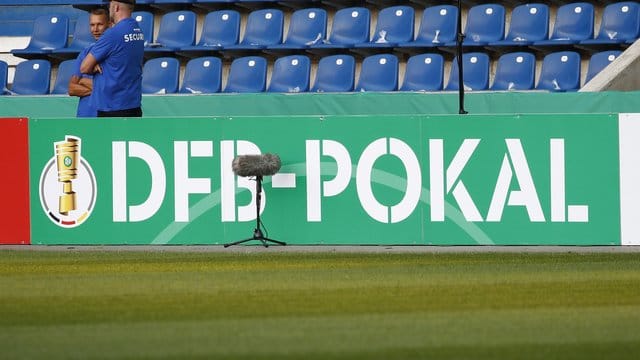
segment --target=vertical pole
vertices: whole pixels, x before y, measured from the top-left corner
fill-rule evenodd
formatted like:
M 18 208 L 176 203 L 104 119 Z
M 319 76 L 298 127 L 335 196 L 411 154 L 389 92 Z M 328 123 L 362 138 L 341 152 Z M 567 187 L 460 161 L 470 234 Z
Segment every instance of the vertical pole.
M 458 67 L 459 87 L 459 114 L 465 114 L 469 113 L 464 109 L 464 89 L 463 66 L 463 48 L 462 44 L 465 36 L 462 32 L 462 7 L 461 0 L 458 0 L 457 3 L 458 12 L 457 23 L 457 28 L 456 45 L 457 49 L 456 54 Z

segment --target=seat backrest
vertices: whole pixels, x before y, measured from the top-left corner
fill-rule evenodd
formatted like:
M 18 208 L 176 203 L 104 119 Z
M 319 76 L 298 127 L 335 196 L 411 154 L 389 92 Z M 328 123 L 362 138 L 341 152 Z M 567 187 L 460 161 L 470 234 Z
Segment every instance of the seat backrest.
M 583 2 L 573 3 L 563 5 L 558 8 L 555 19 L 554 28 L 550 39 L 565 39 L 577 41 L 593 38 L 594 29 L 594 8 L 592 4 Z
M 289 28 L 284 44 L 303 45 L 310 45 L 321 42 L 322 40 L 326 38 L 327 18 L 326 10 L 319 8 L 309 8 L 297 10 L 291 16 Z
M 279 58 L 275 61 L 271 76 L 271 80 L 268 89 L 269 92 L 288 92 L 290 93 L 305 92 L 309 91 L 310 75 L 310 61 L 308 57 L 303 55 L 292 55 Z
M 577 52 L 569 51 L 562 51 L 548 54 L 544 58 L 542 64 L 540 76 L 538 82 L 537 89 L 553 91 L 558 91 L 577 90 L 580 86 L 580 65 L 581 63 L 580 56 Z
M 463 53 L 463 78 L 465 90 L 486 90 L 489 86 L 489 68 L 490 62 L 489 57 L 487 54 L 479 52 Z M 459 71 L 457 57 L 454 57 L 452 64 L 448 83 L 445 90 L 459 90 Z
M 411 56 L 407 61 L 403 83 L 400 91 L 437 91 L 442 90 L 444 78 L 444 60 L 442 55 L 435 53 L 429 53 Z
M 415 12 L 413 8 L 409 6 L 392 6 L 383 9 L 379 12 L 375 29 L 370 42 L 382 43 L 389 42 L 395 43 L 406 42 L 413 40 L 415 16 Z
M 58 65 L 57 69 L 57 73 L 53 88 L 50 94 L 68 94 L 68 88 L 71 77 L 76 71 L 77 63 L 76 59 L 71 59 L 63 61 Z
M 240 44 L 249 45 L 253 44 L 266 45 L 280 44 L 282 42 L 283 34 L 284 19 L 283 12 L 278 9 L 263 9 L 253 11 L 248 15 L 244 36 Z
M 240 32 L 240 13 L 234 10 L 220 10 L 208 13 L 205 17 L 201 35 L 198 45 L 201 46 L 218 46 L 233 45 L 238 43 Z
M 69 46 L 75 49 L 83 49 L 95 42 L 95 40 L 91 32 L 90 23 L 90 15 L 86 12 L 82 12 L 78 17 L 76 23 L 71 44 Z
M 1 60 L 0 61 L 0 95 L 5 95 L 8 91 L 7 87 L 8 75 L 8 65 L 5 61 Z
M 179 62 L 176 58 L 168 57 L 161 57 L 157 58 L 151 59 L 144 64 L 142 78 L 142 94 L 161 94 L 176 93 L 178 90 L 180 66 Z
M 69 19 L 66 15 L 56 14 L 52 14 L 50 15 L 41 15 L 35 19 L 33 30 L 28 47 L 28 48 L 41 49 L 58 49 L 66 47 L 69 33 Z
M 483 4 L 474 6 L 469 9 L 465 30 L 465 42 L 485 42 L 498 41 L 504 39 L 505 27 L 505 10 L 503 5 L 497 4 Z
M 640 29 L 640 24 L 639 5 L 637 2 L 629 1 L 627 2 L 620 2 L 607 5 L 603 11 L 601 25 L 597 38 L 609 40 L 617 39 L 626 40 L 632 40 L 638 38 Z
M 607 66 L 616 59 L 623 53 L 618 50 L 610 50 L 596 53 L 592 55 L 589 61 L 587 72 L 585 80 L 585 84 L 587 83 Z
M 332 44 L 346 44 L 350 45 L 367 42 L 369 40 L 370 24 L 370 12 L 367 8 L 361 7 L 352 7 L 338 10 L 334 15 L 334 17 L 331 32 L 328 41 Z
M 264 92 L 266 88 L 267 62 L 265 58 L 257 56 L 248 56 L 246 57 L 236 58 L 231 65 L 224 92 L 246 93 L 257 92 Z
M 494 81 L 491 87 L 492 90 L 530 90 L 534 88 L 535 84 L 535 72 L 536 60 L 534 54 L 526 52 L 516 52 L 504 54 L 498 59 Z
M 132 13 L 132 18 L 137 21 L 141 29 L 144 36 L 144 42 L 145 46 L 153 42 L 154 30 L 154 18 L 152 13 L 147 11 L 136 11 Z
M 333 55 L 321 58 L 318 64 L 314 85 L 311 91 L 316 92 L 348 92 L 353 91 L 355 79 L 355 60 L 353 56 L 349 55 Z
M 376 54 L 364 58 L 362 64 L 356 91 L 395 91 L 398 87 L 398 59 L 395 55 L 389 54 Z
M 186 10 L 182 11 L 176 11 L 167 13 L 162 16 L 157 38 L 156 38 L 155 42 L 168 47 L 175 47 L 190 46 L 195 44 L 196 22 L 196 16 L 194 12 Z
M 181 90 L 180 88 L 180 93 L 190 93 L 194 94 L 205 93 L 217 93 L 221 91 L 222 77 L 222 63 L 219 57 L 200 57 L 189 60 L 186 65 Z
M 506 40 L 513 41 L 533 41 L 546 40 L 549 35 L 549 6 L 541 3 L 532 3 L 516 6 L 512 12 L 510 26 Z
M 49 61 L 45 60 L 30 60 L 19 63 L 16 67 L 11 91 L 16 94 L 21 95 L 44 95 L 49 93 L 51 68 Z
M 450 5 L 438 5 L 425 8 L 422 17 L 419 29 L 415 40 L 420 42 L 435 43 L 435 44 L 455 41 L 456 34 L 458 10 L 456 6 Z

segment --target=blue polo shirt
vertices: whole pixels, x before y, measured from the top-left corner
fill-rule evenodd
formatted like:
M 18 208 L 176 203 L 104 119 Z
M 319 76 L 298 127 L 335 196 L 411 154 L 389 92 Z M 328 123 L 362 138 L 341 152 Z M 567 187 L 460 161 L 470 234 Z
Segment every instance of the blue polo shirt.
M 92 100 L 91 95 L 87 96 L 81 97 L 79 99 L 76 117 L 97 117 L 97 110 Z M 76 66 L 74 75 L 83 78 L 91 78 L 94 76 L 81 73 L 80 68 L 81 63 L 89 52 L 92 46 L 89 46 L 82 51 L 79 55 L 76 60 Z
M 141 90 L 144 47 L 144 36 L 140 27 L 134 19 L 128 18 L 120 21 L 114 26 L 106 30 L 90 51 L 102 68 L 102 74 L 98 73 L 94 74 L 93 85 L 93 97 L 97 110 L 104 111 L 115 111 L 136 108 L 141 106 L 142 90 Z

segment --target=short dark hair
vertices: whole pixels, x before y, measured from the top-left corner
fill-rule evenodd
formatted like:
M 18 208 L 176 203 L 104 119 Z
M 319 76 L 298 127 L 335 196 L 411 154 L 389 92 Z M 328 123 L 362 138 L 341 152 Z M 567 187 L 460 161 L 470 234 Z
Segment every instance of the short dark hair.
M 107 17 L 107 19 L 109 18 L 109 14 L 106 8 L 99 7 L 91 10 L 90 14 L 93 15 L 103 15 Z

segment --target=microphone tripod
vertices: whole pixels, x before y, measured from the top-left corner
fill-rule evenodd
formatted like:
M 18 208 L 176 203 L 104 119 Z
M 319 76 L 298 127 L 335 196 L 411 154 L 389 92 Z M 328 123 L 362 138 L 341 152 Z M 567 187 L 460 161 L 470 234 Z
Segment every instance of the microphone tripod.
M 268 247 L 270 243 L 274 243 L 280 245 L 286 245 L 286 243 L 281 241 L 276 240 L 265 237 L 261 229 L 260 209 L 261 201 L 262 184 L 263 176 L 259 175 L 256 178 L 256 214 L 257 212 L 256 221 L 256 226 L 253 233 L 253 236 L 249 238 L 230 243 L 224 244 L 225 248 L 233 245 L 237 245 L 243 243 L 256 240 L 261 241 L 264 247 Z

